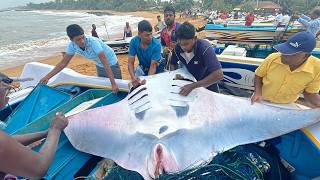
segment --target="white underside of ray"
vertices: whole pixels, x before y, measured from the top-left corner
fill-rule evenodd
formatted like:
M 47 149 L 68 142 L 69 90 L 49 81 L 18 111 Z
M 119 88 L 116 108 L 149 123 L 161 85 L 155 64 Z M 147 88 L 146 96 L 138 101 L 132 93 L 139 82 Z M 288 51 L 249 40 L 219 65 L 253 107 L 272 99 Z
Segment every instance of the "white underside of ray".
M 147 179 L 155 176 L 155 149 L 160 143 L 164 150 L 162 166 L 167 172 L 174 172 L 183 170 L 195 164 L 210 161 L 217 153 L 225 151 L 238 145 L 256 142 L 275 137 L 312 124 L 320 120 L 320 109 L 310 110 L 289 110 L 258 103 L 252 106 L 249 100 L 236 97 L 213 93 L 203 88 L 196 89 L 187 97 L 183 97 L 177 94 L 177 87 L 191 82 L 173 80 L 176 74 L 182 74 L 185 78 L 195 80 L 191 75 L 180 69 L 179 70 L 146 77 L 147 84 L 135 90 L 123 100 L 115 104 L 85 111 L 70 117 L 70 122 L 65 132 L 73 146 L 81 151 L 111 159 L 121 166 L 127 169 L 137 171 Z M 182 108 L 183 115 L 177 116 L 177 111 Z M 139 94 L 132 98 L 133 94 L 140 91 L 143 95 Z M 144 114 L 138 119 L 137 113 Z

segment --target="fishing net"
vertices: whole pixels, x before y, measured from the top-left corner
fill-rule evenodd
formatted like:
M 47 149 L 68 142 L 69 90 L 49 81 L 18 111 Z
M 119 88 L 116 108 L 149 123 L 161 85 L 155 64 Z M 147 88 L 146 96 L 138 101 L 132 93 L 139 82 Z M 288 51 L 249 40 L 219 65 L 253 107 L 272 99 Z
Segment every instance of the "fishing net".
M 223 153 L 219 154 L 209 163 L 204 164 L 196 167 L 191 167 L 186 170 L 179 173 L 173 174 L 163 174 L 157 179 L 162 180 L 196 179 L 207 180 L 218 179 L 216 180 L 225 179 L 246 179 L 244 180 L 264 179 L 265 175 L 270 169 L 270 165 L 265 158 L 262 157 L 256 152 L 243 146 L 239 146 Z M 124 169 L 116 165 L 109 169 L 107 175 L 105 179 L 132 179 L 136 180 L 144 179 L 137 172 L 129 171 Z

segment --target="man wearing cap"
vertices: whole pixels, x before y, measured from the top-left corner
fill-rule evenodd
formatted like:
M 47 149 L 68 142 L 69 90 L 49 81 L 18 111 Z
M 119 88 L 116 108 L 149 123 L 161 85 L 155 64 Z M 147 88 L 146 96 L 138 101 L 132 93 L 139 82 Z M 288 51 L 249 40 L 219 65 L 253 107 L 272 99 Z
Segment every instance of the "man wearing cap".
M 63 57 L 62 61 L 50 72 L 44 77 L 40 80 L 40 84 L 41 83 L 47 84 L 48 80 L 61 71 L 67 66 L 74 55 L 76 53 L 90 60 L 95 61 L 96 65 L 97 73 L 99 77 L 109 77 L 112 87 L 112 92 L 116 92 L 119 90 L 114 78 L 122 79 L 120 67 L 116 56 L 113 50 L 100 39 L 95 37 L 85 36 L 84 31 L 78 24 L 73 24 L 68 26 L 66 30 L 68 36 L 71 41 L 67 48 L 66 53 Z
M 176 33 L 178 41 L 178 44 L 175 46 L 170 64 L 170 69 L 175 70 L 178 66 L 178 61 L 194 76 L 197 81 L 193 83 L 186 85 L 182 87 L 179 93 L 181 95 L 186 96 L 194 89 L 200 87 L 204 87 L 210 90 L 215 92 L 219 92 L 217 82 L 223 78 L 223 73 L 221 67 L 221 65 L 216 56 L 214 50 L 211 45 L 207 41 L 202 39 L 198 39 L 195 35 L 195 28 L 192 24 L 188 22 L 184 22 L 179 28 Z
M 313 107 L 320 107 L 320 98 L 319 94 L 320 86 L 320 60 L 310 54 L 316 45 L 316 40 L 313 34 L 309 32 L 299 32 L 290 37 L 285 43 L 280 44 L 273 46 L 279 53 L 274 53 L 268 56 L 255 72 L 255 77 L 254 81 L 255 89 L 251 99 L 252 103 L 264 100 L 274 103 L 285 104 L 293 103 L 298 99 L 300 94 L 303 93 L 305 100 Z

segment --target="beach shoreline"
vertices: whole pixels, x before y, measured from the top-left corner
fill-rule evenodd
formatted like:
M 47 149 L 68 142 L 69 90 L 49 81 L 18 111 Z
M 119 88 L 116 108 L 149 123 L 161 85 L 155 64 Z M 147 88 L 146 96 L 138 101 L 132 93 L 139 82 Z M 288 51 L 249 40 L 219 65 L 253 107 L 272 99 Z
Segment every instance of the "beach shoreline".
M 142 17 L 150 21 L 153 27 L 158 22 L 156 16 L 161 15 L 163 19 L 163 13 L 161 12 L 140 11 L 134 12 L 119 12 L 107 10 L 40 10 L 40 11 L 63 12 L 72 12 L 89 13 L 93 14 L 97 12 L 106 13 L 111 14 L 117 16 L 127 16 L 129 15 L 137 17 Z M 76 54 L 69 64 L 68 67 L 82 74 L 87 75 L 95 76 L 96 74 L 95 66 L 94 62 L 88 60 Z M 130 77 L 127 68 L 127 58 L 128 60 L 127 54 L 120 54 L 122 55 L 117 55 L 119 64 L 122 72 L 123 79 L 130 79 Z M 4 68 L 0 71 L 11 77 L 18 77 L 21 73 L 23 69 L 24 64 L 13 67 Z M 62 58 L 62 54 L 59 54 L 37 61 L 46 64 L 52 65 L 56 65 L 60 62 Z M 201 18 L 196 19 L 186 18 L 188 19 L 183 18 L 179 18 L 178 13 L 176 16 L 177 21 L 180 22 L 188 21 L 192 23 L 197 27 L 202 26 L 206 21 Z M 137 30 L 132 30 L 135 36 L 137 34 Z M 199 35 L 202 36 L 204 35 Z

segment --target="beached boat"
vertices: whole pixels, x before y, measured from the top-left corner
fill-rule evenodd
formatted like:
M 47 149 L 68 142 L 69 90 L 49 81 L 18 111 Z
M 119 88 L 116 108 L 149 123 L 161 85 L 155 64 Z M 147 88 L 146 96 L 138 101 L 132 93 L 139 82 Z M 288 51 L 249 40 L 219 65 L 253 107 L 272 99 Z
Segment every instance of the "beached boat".
M 254 90 L 254 82 L 253 84 L 254 77 L 254 73 L 256 69 L 262 63 L 264 59 L 236 56 L 221 55 L 217 55 L 219 61 L 220 61 L 224 75 L 224 77 L 223 81 L 225 84 L 230 86 L 247 90 Z
M 128 53 L 129 49 L 129 44 L 132 38 L 133 37 L 128 37 L 130 38 L 116 40 L 108 41 L 104 41 L 105 43 L 113 49 L 116 54 L 123 54 Z
M 277 28 L 274 26 L 226 26 L 219 24 L 206 24 L 205 26 L 206 38 L 210 40 L 217 40 L 221 42 L 238 42 L 245 43 L 243 42 L 250 43 L 270 43 L 274 41 L 274 37 L 276 37 L 277 36 L 276 31 Z M 295 28 L 289 27 L 285 33 L 282 39 L 283 40 L 287 39 L 290 35 L 299 31 L 299 29 Z
M 107 79 L 81 75 L 69 69 L 65 69 L 62 73 L 59 74 L 48 83 L 53 87 L 49 87 L 41 85 L 34 88 L 24 100 L 20 100 L 20 105 L 16 108 L 15 113 L 11 116 L 27 111 L 33 111 L 33 108 L 21 108 L 19 107 L 27 107 L 23 104 L 29 104 L 29 107 L 35 102 L 28 101 L 36 98 L 45 99 L 49 96 L 57 97 L 57 101 L 60 105 L 53 105 L 51 109 L 39 116 L 34 118 L 31 122 L 21 123 L 24 119 L 16 118 L 17 129 L 13 129 L 11 134 L 22 134 L 41 131 L 47 129 L 56 112 L 62 111 L 67 114 L 71 114 L 79 112 L 89 108 L 92 108 L 117 102 L 125 97 L 127 93 L 127 81 L 117 81 L 120 87 L 123 87 L 122 92 L 116 95 L 111 93 L 110 89 L 98 89 L 101 88 L 107 88 L 109 84 Z M 320 177 L 320 122 L 310 127 L 293 132 L 271 140 L 269 143 L 280 153 L 274 156 L 280 158 L 285 167 L 290 170 L 290 174 L 293 178 L 300 179 L 311 179 Z M 100 167 L 97 163 L 102 158 L 85 153 L 77 151 L 70 143 L 64 133 L 59 141 L 57 152 L 51 165 L 44 179 L 71 179 L 91 176 Z M 22 77 L 31 77 L 35 79 L 39 79 L 44 75 L 33 72 L 46 73 L 54 67 L 37 63 L 32 63 L 25 66 Z M 252 58 L 235 60 L 234 57 L 229 57 L 217 57 L 224 62 L 238 62 L 241 64 L 260 64 L 259 60 L 253 60 Z M 32 149 L 38 151 L 41 146 L 40 144 Z M 29 82 L 23 86 L 25 87 L 29 85 L 34 86 Z M 80 93 L 73 96 L 71 92 L 76 92 Z M 129 171 L 124 170 L 121 172 L 130 174 Z M 116 175 L 121 178 L 121 173 Z
M 256 58 L 265 58 L 270 54 L 274 52 L 276 52 L 277 51 L 271 47 L 273 46 L 266 45 L 262 45 L 254 44 L 250 45 L 248 44 L 244 45 L 240 44 L 234 45 L 227 43 L 229 44 L 222 44 L 216 45 L 218 44 L 213 44 L 213 45 L 215 48 L 215 53 L 219 55 L 221 54 L 226 55 L 242 56 Z M 320 58 L 320 50 L 319 48 L 315 48 L 312 52 L 311 54 L 316 57 L 319 58 Z

